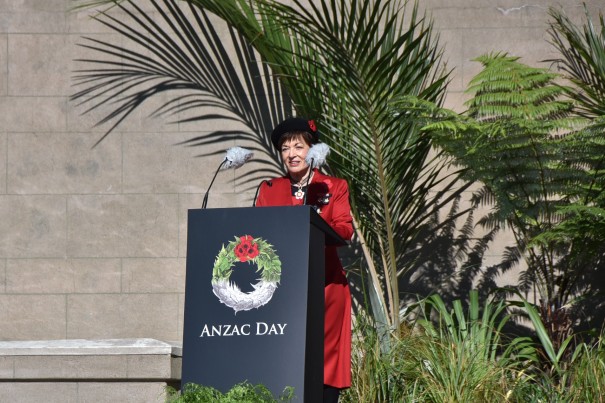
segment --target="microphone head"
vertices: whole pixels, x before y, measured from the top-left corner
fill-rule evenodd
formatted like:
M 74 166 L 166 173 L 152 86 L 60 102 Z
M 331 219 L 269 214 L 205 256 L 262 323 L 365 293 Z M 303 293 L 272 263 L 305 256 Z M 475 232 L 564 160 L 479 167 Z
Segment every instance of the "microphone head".
M 245 149 L 241 147 L 236 146 L 229 148 L 226 152 L 225 161 L 226 161 L 222 168 L 223 170 L 232 168 L 235 169 L 239 168 L 252 158 L 253 154 L 252 151 Z
M 318 168 L 322 166 L 326 163 L 326 159 L 330 151 L 330 149 L 328 145 L 324 143 L 318 143 L 311 146 L 305 158 L 305 160 L 309 165 L 313 164 L 313 168 Z

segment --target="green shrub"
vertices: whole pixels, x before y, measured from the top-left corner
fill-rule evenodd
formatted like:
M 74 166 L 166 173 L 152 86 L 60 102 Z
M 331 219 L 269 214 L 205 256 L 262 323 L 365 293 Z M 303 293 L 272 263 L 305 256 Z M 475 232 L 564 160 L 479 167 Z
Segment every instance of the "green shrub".
M 569 402 L 605 402 L 605 347 L 602 338 L 593 346 L 589 346 L 585 344 L 579 345 L 576 349 L 570 366 L 564 378 L 564 382 L 560 387 L 570 397 Z
M 224 394 L 212 387 L 188 383 L 181 392 L 173 390 L 169 390 L 167 403 L 265 403 L 290 402 L 294 397 L 294 393 L 293 388 L 289 387 L 285 388 L 283 393 L 277 398 L 263 385 L 253 385 L 247 382 L 242 382 L 234 386 Z
M 526 375 L 525 368 L 535 350 L 526 338 L 507 340 L 502 337 L 501 330 L 507 319 L 504 302 L 488 301 L 480 308 L 477 293 L 471 291 L 468 309 L 464 309 L 461 301 L 455 301 L 451 312 L 445 305 L 439 296 L 433 296 L 419 303 L 420 316 L 411 327 L 403 327 L 401 338 L 380 339 L 374 327 L 363 321 L 357 326 L 359 336 L 354 340 L 353 363 L 353 387 L 344 393 L 342 402 L 450 402 L 523 401 L 522 395 L 523 391 L 536 395 L 543 392 L 540 387 L 535 394 L 531 389 L 532 377 Z

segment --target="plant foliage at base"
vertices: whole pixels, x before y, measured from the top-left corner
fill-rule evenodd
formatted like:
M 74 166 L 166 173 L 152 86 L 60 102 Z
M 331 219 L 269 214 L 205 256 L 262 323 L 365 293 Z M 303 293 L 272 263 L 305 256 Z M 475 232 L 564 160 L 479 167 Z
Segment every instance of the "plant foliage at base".
M 175 390 L 169 390 L 168 403 L 243 403 L 265 403 L 290 402 L 295 397 L 293 387 L 286 387 L 280 396 L 276 398 L 273 395 L 263 384 L 253 385 L 246 381 L 235 385 L 228 391 L 224 394 L 212 387 L 194 384 L 187 384 L 180 393 Z

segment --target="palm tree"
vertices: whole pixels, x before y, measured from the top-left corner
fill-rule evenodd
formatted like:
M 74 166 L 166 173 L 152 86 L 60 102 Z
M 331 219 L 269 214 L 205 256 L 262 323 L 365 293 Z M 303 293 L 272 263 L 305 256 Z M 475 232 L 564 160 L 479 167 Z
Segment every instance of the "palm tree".
M 414 122 L 402 122 L 402 114 L 392 109 L 391 100 L 403 95 L 413 95 L 440 104 L 449 74 L 441 68 L 441 53 L 428 16 L 419 16 L 416 1 L 411 5 L 393 0 L 368 0 L 303 2 L 295 0 L 291 6 L 268 0 L 149 0 L 164 22 L 160 25 L 142 11 L 135 0 L 97 0 L 80 6 L 108 4 L 121 9 L 129 18 L 119 20 L 102 11 L 95 19 L 126 37 L 130 43 L 122 46 L 87 38 L 84 45 L 97 51 L 102 59 L 83 60 L 89 67 L 78 72 L 81 89 L 73 98 L 96 107 L 116 104 L 103 122 L 114 121 L 109 131 L 148 98 L 169 90 L 173 97 L 156 112 L 169 114 L 179 121 L 214 119 L 233 119 L 250 128 L 244 138 L 272 157 L 265 171 L 255 172 L 257 179 L 276 169 L 280 165 L 267 137 L 268 129 L 285 116 L 294 113 L 318 118 L 322 138 L 332 149 L 328 169 L 349 181 L 353 212 L 359 243 L 365 257 L 363 267 L 370 280 L 367 288 L 376 322 L 397 332 L 400 321 L 400 278 L 417 267 L 413 258 L 422 244 L 419 233 L 440 207 L 455 199 L 464 188 L 454 189 L 460 171 L 443 174 L 448 162 L 439 151 L 432 153 L 431 136 L 422 134 Z M 209 17 L 210 12 L 227 23 L 237 58 L 237 64 L 229 57 Z M 235 132 L 214 132 L 191 140 L 190 144 L 201 145 L 233 138 Z

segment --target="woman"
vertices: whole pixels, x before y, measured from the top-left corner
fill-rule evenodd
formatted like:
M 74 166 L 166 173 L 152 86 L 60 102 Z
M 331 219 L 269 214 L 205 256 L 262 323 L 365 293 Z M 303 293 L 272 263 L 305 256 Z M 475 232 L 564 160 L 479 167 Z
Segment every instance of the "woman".
M 281 156 L 287 171 L 287 175 L 262 184 L 256 206 L 300 205 L 304 203 L 313 206 L 326 222 L 345 240 L 349 240 L 353 232 L 350 210 L 348 186 L 345 180 L 325 175 L 315 169 L 311 170 L 305 158 L 312 145 L 318 142 L 318 134 L 314 121 L 301 118 L 289 118 L 278 125 L 272 133 L 271 139 L 274 146 L 281 152 Z M 351 381 L 351 297 L 347 280 L 335 247 L 327 246 L 325 252 L 325 300 L 324 353 L 324 402 L 337 402 L 341 389 L 350 387 Z

